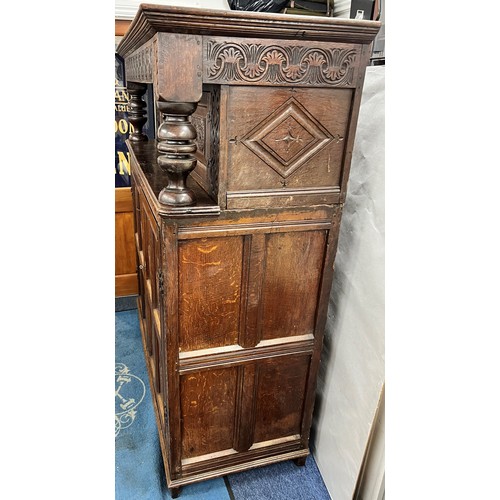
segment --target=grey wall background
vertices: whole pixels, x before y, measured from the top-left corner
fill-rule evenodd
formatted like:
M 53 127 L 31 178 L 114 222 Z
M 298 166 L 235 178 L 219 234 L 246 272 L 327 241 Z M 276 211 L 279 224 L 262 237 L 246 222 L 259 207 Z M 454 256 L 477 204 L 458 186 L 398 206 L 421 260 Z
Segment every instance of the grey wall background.
M 333 286 L 331 291 L 316 401 L 311 446 L 325 483 L 334 500 L 350 500 L 354 491 L 385 379 L 384 362 L 384 274 L 385 270 L 384 249 L 384 94 L 385 66 L 371 66 L 367 68 L 347 196 L 340 231 Z

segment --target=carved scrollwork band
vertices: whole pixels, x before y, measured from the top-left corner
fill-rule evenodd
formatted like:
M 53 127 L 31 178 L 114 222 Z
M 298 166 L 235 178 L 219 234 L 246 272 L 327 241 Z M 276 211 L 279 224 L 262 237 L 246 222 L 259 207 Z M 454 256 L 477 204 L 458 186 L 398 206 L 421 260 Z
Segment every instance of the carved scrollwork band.
M 191 121 L 196 131 L 196 136 L 195 142 L 197 147 L 197 151 L 204 155 L 206 154 L 205 147 L 205 143 L 206 139 L 205 134 L 205 130 L 206 126 L 204 118 L 198 115 L 194 114 L 191 117 Z
M 218 194 L 219 156 L 220 132 L 220 87 L 216 86 L 211 86 L 210 91 L 210 107 L 209 111 L 210 131 L 210 154 L 207 167 L 208 169 L 208 177 L 211 195 L 216 199 Z
M 356 82 L 356 60 L 359 56 L 357 48 L 341 47 L 323 44 L 312 47 L 303 45 L 278 45 L 271 43 L 262 43 L 230 42 L 220 39 L 209 39 L 206 43 L 205 52 L 206 56 L 205 73 L 205 82 L 220 83 L 242 82 L 248 84 L 266 84 L 271 83 L 283 85 L 336 86 L 354 86 Z
M 150 45 L 144 46 L 125 59 L 125 69 L 127 81 L 141 82 L 148 83 L 152 82 L 153 68 L 152 60 L 153 48 L 151 43 Z

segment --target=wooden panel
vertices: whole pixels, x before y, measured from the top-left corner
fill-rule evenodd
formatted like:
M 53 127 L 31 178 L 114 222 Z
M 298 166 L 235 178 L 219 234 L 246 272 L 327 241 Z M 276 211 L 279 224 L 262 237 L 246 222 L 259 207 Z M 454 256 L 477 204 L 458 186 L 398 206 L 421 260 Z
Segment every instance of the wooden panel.
M 132 198 L 131 188 L 115 188 L 115 296 L 119 297 L 122 296 L 133 295 L 137 293 L 136 253 L 134 233 L 134 222 Z
M 120 212 L 132 212 L 133 208 L 132 195 L 131 188 L 115 188 L 115 213 Z
M 239 327 L 241 284 L 243 249 L 243 237 L 236 236 L 223 238 L 206 238 L 179 242 L 179 285 L 180 351 L 200 349 L 237 344 Z
M 182 426 L 182 459 L 189 458 L 232 448 L 235 407 L 237 371 L 236 367 L 227 368 L 188 374 L 181 378 L 181 404 Z
M 222 127 L 228 127 L 227 207 L 239 208 L 305 205 L 312 203 L 331 203 L 338 202 L 342 181 L 343 160 L 353 93 L 353 89 L 252 88 L 242 87 L 230 87 L 226 114 Z
M 115 276 L 115 296 L 120 297 L 132 295 L 136 295 L 138 292 L 138 277 L 136 272 L 132 274 L 124 274 Z
M 257 395 L 254 443 L 272 440 L 300 434 L 307 375 L 309 366 L 310 356 L 301 356 L 262 361 L 259 365 L 259 374 L 257 388 Z
M 319 289 L 322 272 L 326 238 L 326 231 L 307 231 L 303 232 L 269 234 L 267 237 L 266 254 L 266 267 L 263 288 L 263 300 L 262 339 L 269 339 L 310 334 L 314 333 L 315 316 Z
M 122 212 L 120 213 L 115 213 L 115 274 L 118 275 L 136 273 L 136 268 L 135 245 L 133 226 L 133 212 Z

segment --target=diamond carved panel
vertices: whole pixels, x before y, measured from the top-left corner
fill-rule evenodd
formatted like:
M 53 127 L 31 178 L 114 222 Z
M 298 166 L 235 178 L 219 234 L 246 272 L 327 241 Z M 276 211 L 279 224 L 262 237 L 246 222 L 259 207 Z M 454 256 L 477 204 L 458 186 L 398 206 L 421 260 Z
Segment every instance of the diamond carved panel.
M 307 109 L 292 97 L 275 110 L 272 114 L 260 123 L 242 139 L 242 143 L 285 179 L 298 169 L 320 150 L 334 139 L 325 127 L 321 125 Z

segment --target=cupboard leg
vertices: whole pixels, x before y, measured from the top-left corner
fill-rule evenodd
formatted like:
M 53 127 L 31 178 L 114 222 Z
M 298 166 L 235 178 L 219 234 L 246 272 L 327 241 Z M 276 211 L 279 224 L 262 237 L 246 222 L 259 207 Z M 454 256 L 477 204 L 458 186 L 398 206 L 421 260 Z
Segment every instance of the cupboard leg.
M 301 467 L 306 465 L 306 456 L 302 457 L 300 457 L 293 460 L 296 466 L 297 466 Z
M 170 494 L 172 499 L 178 498 L 178 495 L 179 497 L 181 487 L 173 487 L 168 490 L 170 490 Z

